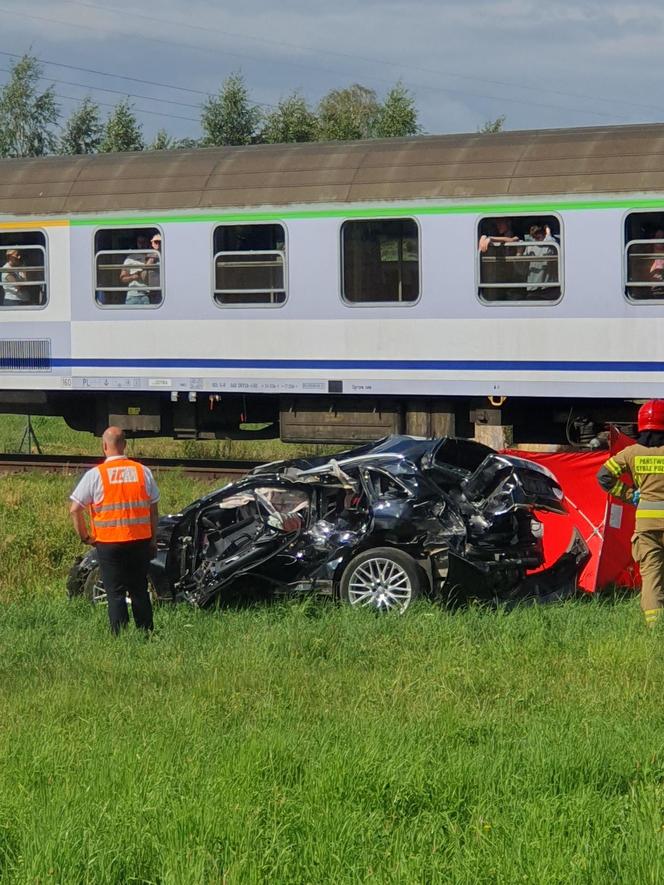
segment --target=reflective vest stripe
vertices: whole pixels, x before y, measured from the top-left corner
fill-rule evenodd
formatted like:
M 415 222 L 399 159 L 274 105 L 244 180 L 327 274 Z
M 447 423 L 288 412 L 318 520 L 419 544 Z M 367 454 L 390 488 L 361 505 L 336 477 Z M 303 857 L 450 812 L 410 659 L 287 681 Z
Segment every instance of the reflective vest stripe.
M 149 515 L 145 517 L 109 519 L 105 519 L 103 520 L 95 519 L 95 525 L 105 527 L 120 526 L 124 526 L 144 524 L 151 525 L 151 520 Z
M 137 500 L 114 504 L 95 506 L 95 513 L 102 513 L 117 510 L 122 510 L 139 509 L 146 506 L 145 499 L 135 499 Z M 146 505 L 149 506 L 149 500 Z

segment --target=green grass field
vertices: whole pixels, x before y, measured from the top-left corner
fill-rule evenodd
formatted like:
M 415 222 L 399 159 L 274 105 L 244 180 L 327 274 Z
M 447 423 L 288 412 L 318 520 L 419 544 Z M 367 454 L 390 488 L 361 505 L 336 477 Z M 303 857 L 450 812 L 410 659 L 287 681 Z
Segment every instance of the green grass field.
M 76 477 L 0 476 L 0 883 L 104 884 L 109 883 L 448 883 L 658 883 L 664 881 L 664 633 L 645 634 L 636 599 L 581 602 L 508 613 L 472 609 L 452 614 L 423 602 L 402 617 L 377 617 L 313 599 L 206 613 L 182 607 L 157 610 L 158 637 L 148 643 L 131 630 L 117 640 L 108 634 L 104 611 L 64 597 L 64 576 L 79 546 L 68 523 L 66 497 Z M 205 489 L 171 474 L 161 478 L 164 510 L 178 509 Z
M 301 454 L 329 454 L 349 447 L 309 444 L 298 445 L 283 443 L 279 440 L 175 440 L 160 437 L 149 439 L 129 439 L 126 452 L 132 457 L 164 457 L 196 459 L 240 459 L 260 461 L 268 461 L 297 457 Z M 32 428 L 44 454 L 63 455 L 100 455 L 102 442 L 92 434 L 71 430 L 61 418 L 41 416 L 32 418 Z M 0 415 L 0 453 L 16 453 L 23 442 L 23 452 L 28 452 L 27 441 L 23 439 L 27 421 L 24 416 Z M 37 449 L 33 446 L 33 454 Z

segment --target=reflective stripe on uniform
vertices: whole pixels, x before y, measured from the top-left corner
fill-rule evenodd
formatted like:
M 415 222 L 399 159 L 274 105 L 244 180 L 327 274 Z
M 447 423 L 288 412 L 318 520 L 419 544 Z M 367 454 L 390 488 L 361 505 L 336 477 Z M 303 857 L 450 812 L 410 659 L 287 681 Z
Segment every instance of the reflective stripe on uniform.
M 651 623 L 659 619 L 663 610 L 660 608 L 656 609 L 650 610 L 644 610 L 644 616 L 647 623 Z
M 609 493 L 615 497 L 622 498 L 625 491 L 626 491 L 627 487 L 620 479 L 610 488 Z
M 614 477 L 620 477 L 624 471 L 624 468 L 619 465 L 613 458 L 609 458 L 604 464 L 603 467 L 611 473 Z
M 105 528 L 143 524 L 147 525 L 151 525 L 151 519 L 148 515 L 147 517 L 126 518 L 112 519 L 105 519 L 103 520 L 95 519 L 95 525 Z
M 657 519 L 664 518 L 664 501 L 649 501 L 641 499 L 639 502 L 636 512 L 636 519 Z
M 116 510 L 126 510 L 143 508 L 146 504 L 143 499 L 137 499 L 135 500 L 122 503 L 97 506 L 94 507 L 96 513 L 101 513 Z

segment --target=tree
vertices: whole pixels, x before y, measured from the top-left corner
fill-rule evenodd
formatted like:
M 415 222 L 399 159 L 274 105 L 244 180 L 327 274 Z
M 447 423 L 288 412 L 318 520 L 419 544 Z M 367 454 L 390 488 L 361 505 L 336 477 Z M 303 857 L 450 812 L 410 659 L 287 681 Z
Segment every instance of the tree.
M 309 142 L 317 140 L 319 127 L 316 115 L 308 106 L 305 99 L 298 92 L 294 92 L 288 97 L 280 101 L 276 109 L 267 116 L 260 135 L 260 140 L 266 143 Z
M 482 126 L 478 128 L 477 132 L 484 134 L 494 134 L 503 131 L 506 119 L 506 115 L 501 115 L 493 120 L 487 120 Z
M 373 137 L 376 124 L 380 114 L 380 107 L 375 91 L 359 84 L 354 84 L 344 89 L 332 90 L 320 100 L 318 114 L 320 129 L 320 140 L 353 140 Z
M 41 156 L 53 152 L 56 146 L 56 137 L 52 129 L 59 117 L 59 110 L 55 99 L 54 86 L 50 86 L 43 92 L 38 91 L 38 82 L 42 76 L 42 68 L 35 57 L 25 54 L 16 62 L 11 65 L 9 82 L 0 89 L 0 157 L 32 157 Z
M 170 137 L 167 133 L 165 129 L 162 128 L 157 131 L 151 144 L 146 148 L 149 150 L 165 150 L 172 149 L 177 146 L 176 140 Z
M 388 93 L 384 102 L 380 107 L 373 135 L 377 137 L 399 137 L 415 135 L 422 131 L 417 119 L 417 111 L 414 98 L 400 80 Z
M 64 125 L 59 144 L 59 153 L 68 155 L 91 154 L 98 152 L 102 140 L 103 126 L 100 120 L 99 107 L 88 95 L 82 102 L 78 109 L 73 112 Z
M 250 102 L 247 88 L 242 73 L 236 72 L 226 79 L 216 96 L 210 96 L 202 105 L 201 125 L 204 132 L 203 145 L 245 145 L 253 143 L 262 115 L 260 109 Z
M 105 123 L 103 138 L 100 145 L 100 151 L 107 152 L 140 151 L 144 149 L 144 142 L 142 132 L 142 127 L 135 116 L 131 102 L 128 98 L 118 102 Z

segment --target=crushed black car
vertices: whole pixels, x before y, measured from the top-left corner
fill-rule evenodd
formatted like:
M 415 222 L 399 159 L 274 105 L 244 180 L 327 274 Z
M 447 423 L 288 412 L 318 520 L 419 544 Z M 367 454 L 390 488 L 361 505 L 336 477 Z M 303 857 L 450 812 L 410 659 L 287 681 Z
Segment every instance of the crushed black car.
M 273 593 L 321 593 L 367 609 L 404 611 L 421 594 L 453 604 L 472 599 L 495 603 L 544 602 L 574 594 L 578 575 L 589 558 L 589 549 L 575 530 L 566 552 L 549 568 L 540 569 L 544 562 L 543 529 L 537 511 L 565 512 L 562 489 L 550 471 L 528 460 L 502 454 L 471 440 L 447 437 L 431 439 L 394 436 L 330 457 L 291 460 L 261 466 L 243 479 L 199 499 L 177 514 L 160 518 L 157 553 L 150 566 L 149 580 L 152 594 L 158 601 L 185 601 L 199 608 L 261 589 Z M 84 595 L 97 602 L 105 597 L 93 548 L 72 567 L 67 584 L 69 596 Z

